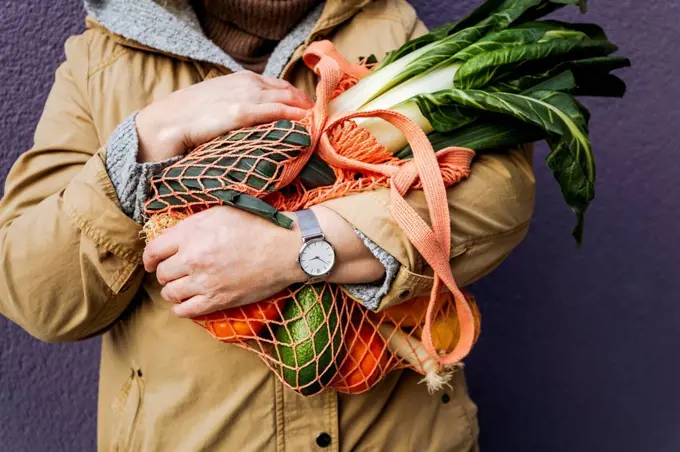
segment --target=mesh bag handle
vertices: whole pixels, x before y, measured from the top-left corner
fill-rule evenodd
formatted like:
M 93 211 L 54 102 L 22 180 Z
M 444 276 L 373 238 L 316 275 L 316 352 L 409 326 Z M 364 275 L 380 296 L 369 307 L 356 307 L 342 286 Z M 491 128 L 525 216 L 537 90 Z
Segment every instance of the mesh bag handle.
M 406 235 L 434 271 L 434 280 L 423 331 L 423 344 L 430 355 L 437 360 L 442 367 L 452 365 L 463 359 L 470 351 L 474 342 L 474 317 L 465 297 L 458 287 L 449 264 L 451 247 L 450 226 L 450 215 L 442 170 L 460 171 L 460 180 L 468 174 L 474 151 L 469 149 L 450 147 L 436 154 L 424 131 L 403 114 L 387 110 L 380 110 L 342 114 L 335 116 L 329 122 L 327 106 L 333 92 L 340 80 L 342 68 L 349 64 L 335 50 L 331 43 L 321 41 L 311 44 L 306 51 L 304 60 L 320 78 L 317 88 L 317 101 L 312 113 L 313 117 L 311 131 L 314 145 L 318 143 L 317 153 L 328 163 L 335 166 L 381 174 L 391 178 L 390 210 L 393 216 Z M 400 166 L 367 163 L 339 155 L 328 137 L 327 130 L 344 121 L 362 117 L 376 117 L 387 121 L 402 131 L 413 150 L 414 159 Z M 437 297 L 442 289 L 442 283 L 450 290 L 454 297 L 460 329 L 460 340 L 449 354 L 439 355 L 433 345 L 431 331 Z M 406 201 L 404 196 L 419 181 L 427 201 L 432 229 Z

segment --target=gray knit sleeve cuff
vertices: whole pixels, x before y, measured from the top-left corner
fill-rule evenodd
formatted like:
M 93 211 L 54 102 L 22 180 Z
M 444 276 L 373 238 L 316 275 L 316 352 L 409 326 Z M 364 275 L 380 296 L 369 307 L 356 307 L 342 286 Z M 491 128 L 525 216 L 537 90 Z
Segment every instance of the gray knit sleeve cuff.
M 144 211 L 143 207 L 148 197 L 151 178 L 181 158 L 181 156 L 159 162 L 147 163 L 141 163 L 137 162 L 138 148 L 138 138 L 135 120 L 137 111 L 129 116 L 116 128 L 108 142 L 106 156 L 106 169 L 113 185 L 123 212 L 138 223 L 142 224 L 144 220 Z
M 364 306 L 374 311 L 378 309 L 382 297 L 386 295 L 400 267 L 400 263 L 391 255 L 366 236 L 359 230 L 355 229 L 356 234 L 362 239 L 364 243 L 375 257 L 382 263 L 385 268 L 385 275 L 383 279 L 374 283 L 360 284 L 347 284 L 343 286 L 351 296 L 361 301 Z

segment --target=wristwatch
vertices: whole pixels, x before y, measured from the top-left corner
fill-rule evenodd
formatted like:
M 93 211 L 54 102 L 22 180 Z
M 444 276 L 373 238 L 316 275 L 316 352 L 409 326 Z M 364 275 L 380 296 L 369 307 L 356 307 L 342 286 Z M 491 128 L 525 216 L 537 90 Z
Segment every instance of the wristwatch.
M 313 283 L 324 279 L 329 275 L 335 264 L 335 252 L 332 246 L 325 238 L 315 214 L 309 209 L 299 211 L 295 212 L 302 235 L 302 246 L 297 261 L 301 268 L 309 277 L 308 282 Z

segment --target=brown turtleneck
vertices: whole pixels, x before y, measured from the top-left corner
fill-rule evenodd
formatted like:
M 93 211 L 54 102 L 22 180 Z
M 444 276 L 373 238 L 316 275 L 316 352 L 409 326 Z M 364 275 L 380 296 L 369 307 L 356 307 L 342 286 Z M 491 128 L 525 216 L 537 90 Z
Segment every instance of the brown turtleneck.
M 263 72 L 268 59 L 278 42 L 307 15 L 320 0 L 193 0 L 193 5 L 204 32 L 207 37 L 245 68 L 259 73 Z

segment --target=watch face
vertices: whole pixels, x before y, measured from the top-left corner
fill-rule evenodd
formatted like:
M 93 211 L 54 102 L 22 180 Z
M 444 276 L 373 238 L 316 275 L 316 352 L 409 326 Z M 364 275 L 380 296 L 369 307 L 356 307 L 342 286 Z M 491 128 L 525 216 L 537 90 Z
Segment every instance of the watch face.
M 313 277 L 322 276 L 330 272 L 335 262 L 335 253 L 330 243 L 324 240 L 315 240 L 304 245 L 300 253 L 299 262 L 304 272 Z

